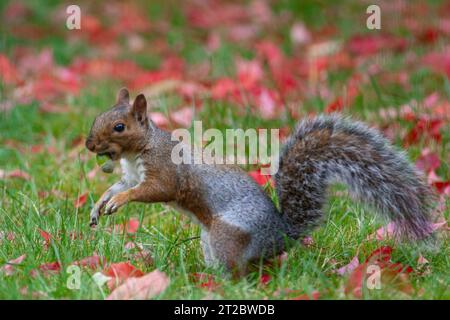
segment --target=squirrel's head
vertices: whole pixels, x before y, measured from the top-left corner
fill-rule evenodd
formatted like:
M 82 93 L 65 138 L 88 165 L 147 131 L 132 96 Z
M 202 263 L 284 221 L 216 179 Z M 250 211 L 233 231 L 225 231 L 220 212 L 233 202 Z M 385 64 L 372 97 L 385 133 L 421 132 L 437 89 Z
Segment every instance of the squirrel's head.
M 141 94 L 136 97 L 132 105 L 130 105 L 129 97 L 129 93 L 126 88 L 122 88 L 119 92 L 116 104 L 109 110 L 97 116 L 92 126 L 88 137 L 86 141 L 86 147 L 91 151 L 101 155 L 107 155 L 113 160 L 117 160 L 124 154 L 131 153 L 131 154 L 139 152 L 144 146 L 149 129 L 152 125 L 147 115 L 147 104 L 145 96 Z

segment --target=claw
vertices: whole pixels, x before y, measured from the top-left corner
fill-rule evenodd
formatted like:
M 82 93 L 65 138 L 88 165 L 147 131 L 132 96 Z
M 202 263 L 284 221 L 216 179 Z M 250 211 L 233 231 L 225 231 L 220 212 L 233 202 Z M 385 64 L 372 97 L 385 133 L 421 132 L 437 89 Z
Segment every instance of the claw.
M 94 227 L 94 226 L 98 225 L 98 218 L 96 217 L 92 217 L 89 225 L 90 227 Z
M 89 222 L 90 227 L 92 227 L 98 224 L 99 216 L 100 215 L 99 211 L 95 208 L 91 211 L 90 218 L 90 224 Z
M 106 215 L 110 215 L 117 211 L 118 207 L 115 202 L 114 202 L 110 200 L 106 205 L 105 208 L 104 214 Z

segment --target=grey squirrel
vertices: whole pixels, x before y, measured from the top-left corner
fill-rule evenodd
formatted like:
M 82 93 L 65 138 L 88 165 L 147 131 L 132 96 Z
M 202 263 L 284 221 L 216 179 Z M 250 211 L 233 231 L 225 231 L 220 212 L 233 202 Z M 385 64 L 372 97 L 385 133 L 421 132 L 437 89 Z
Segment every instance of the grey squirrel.
M 287 142 L 281 153 L 278 171 L 275 176 L 275 187 L 279 200 L 280 212 L 257 183 L 238 166 L 195 164 L 174 164 L 171 160 L 171 150 L 177 142 L 171 140 L 171 135 L 155 126 L 147 114 L 147 103 L 144 95 L 139 94 L 130 106 L 128 89 L 122 88 L 119 93 L 116 104 L 109 110 L 97 116 L 86 141 L 86 147 L 93 152 L 120 161 L 123 173 L 122 179 L 109 188 L 100 198 L 91 211 L 91 225 L 97 225 L 101 213 L 111 214 L 130 201 L 149 203 L 162 202 L 172 204 L 177 208 L 188 213 L 201 227 L 201 241 L 206 265 L 220 265 L 231 271 L 245 273 L 250 262 L 272 257 L 282 252 L 286 247 L 286 241 L 306 235 L 312 228 L 318 225 L 323 216 L 322 208 L 326 200 L 327 185 L 335 181 L 343 182 L 348 186 L 350 194 L 371 205 L 379 212 L 398 224 L 401 234 L 411 239 L 421 239 L 430 234 L 430 209 L 433 202 L 432 192 L 403 154 L 395 149 L 376 131 L 359 122 L 352 121 L 335 115 L 318 117 L 301 121 Z

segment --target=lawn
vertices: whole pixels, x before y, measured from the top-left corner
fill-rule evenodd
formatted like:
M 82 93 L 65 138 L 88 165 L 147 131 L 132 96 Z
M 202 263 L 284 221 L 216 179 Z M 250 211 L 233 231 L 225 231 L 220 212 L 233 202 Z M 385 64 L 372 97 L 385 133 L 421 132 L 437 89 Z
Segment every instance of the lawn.
M 102 284 L 99 278 L 103 273 L 115 277 L 112 270 L 126 268 L 124 277 L 136 277 L 159 269 L 171 280 L 158 299 L 449 299 L 450 253 L 448 240 L 450 137 L 450 19 L 450 6 L 444 1 L 410 1 L 403 7 L 388 1 L 375 1 L 381 8 L 381 30 L 369 30 L 366 26 L 368 1 L 283 1 L 159 1 L 109 2 L 78 1 L 81 11 L 81 30 L 67 30 L 66 23 L 68 2 L 31 1 L 2 1 L 0 11 L 0 299 L 105 299 L 115 284 Z M 435 210 L 437 244 L 433 247 L 418 243 L 398 243 L 381 232 L 371 236 L 388 223 L 376 216 L 372 210 L 350 199 L 344 186 L 331 187 L 325 223 L 287 252 L 278 264 L 262 265 L 243 279 L 233 280 L 224 276 L 222 271 L 205 267 L 199 241 L 200 229 L 186 216 L 162 204 L 128 204 L 111 217 L 102 217 L 96 230 L 89 227 L 89 211 L 106 188 L 119 179 L 119 171 L 109 175 L 100 171 L 94 155 L 85 148 L 84 142 L 95 116 L 113 105 L 118 89 L 127 85 L 133 98 L 143 91 L 149 101 L 151 118 L 166 130 L 190 126 L 193 120 L 202 120 L 204 128 L 256 128 L 279 129 L 284 140 L 299 119 L 312 114 L 338 112 L 362 120 L 377 128 L 397 146 L 405 149 L 409 157 L 426 175 L 440 202 Z M 384 265 L 401 264 L 393 276 L 386 266 L 383 272 L 381 289 L 370 290 L 355 272 L 356 262 L 362 265 L 379 247 L 385 255 Z M 259 180 L 268 193 L 276 200 L 275 192 L 269 183 Z M 258 178 L 258 166 L 244 166 Z

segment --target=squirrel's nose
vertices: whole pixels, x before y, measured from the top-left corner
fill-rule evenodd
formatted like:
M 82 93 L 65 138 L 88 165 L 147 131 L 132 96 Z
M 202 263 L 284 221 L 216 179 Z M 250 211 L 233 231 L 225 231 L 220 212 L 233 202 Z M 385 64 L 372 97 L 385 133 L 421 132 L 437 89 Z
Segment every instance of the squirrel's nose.
M 86 148 L 93 152 L 95 151 L 95 145 L 91 138 L 88 138 L 86 141 Z

